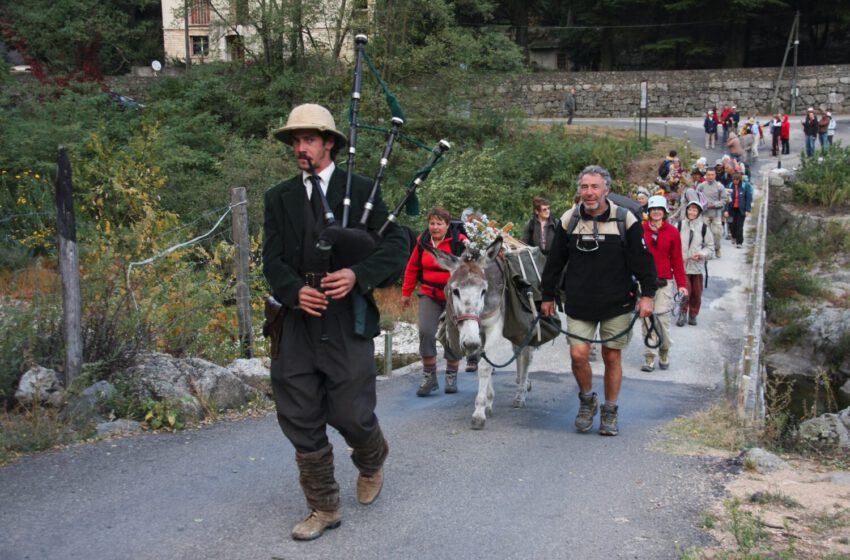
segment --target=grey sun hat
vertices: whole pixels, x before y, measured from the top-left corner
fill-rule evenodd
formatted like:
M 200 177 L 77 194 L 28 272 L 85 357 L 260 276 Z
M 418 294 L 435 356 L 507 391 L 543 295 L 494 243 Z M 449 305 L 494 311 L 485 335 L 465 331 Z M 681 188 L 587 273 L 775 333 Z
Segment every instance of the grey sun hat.
M 317 104 L 302 104 L 293 108 L 289 115 L 286 125 L 273 131 L 273 136 L 284 143 L 291 145 L 293 141 L 292 132 L 299 130 L 315 130 L 332 133 L 336 140 L 336 148 L 344 148 L 347 144 L 347 137 L 336 128 L 333 116 L 325 107 Z

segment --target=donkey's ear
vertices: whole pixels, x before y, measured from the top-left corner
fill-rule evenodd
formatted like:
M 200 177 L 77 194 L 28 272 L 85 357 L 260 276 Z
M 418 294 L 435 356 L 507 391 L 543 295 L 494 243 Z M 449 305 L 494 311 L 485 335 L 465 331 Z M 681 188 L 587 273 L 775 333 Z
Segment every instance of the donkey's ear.
M 500 252 L 502 248 L 503 243 L 503 239 L 500 234 L 484 251 L 484 255 L 487 261 L 491 261 L 495 259 Z
M 424 249 L 431 254 L 442 268 L 450 272 L 454 272 L 460 265 L 460 259 L 452 254 L 441 250 L 435 250 L 432 246 L 424 245 Z

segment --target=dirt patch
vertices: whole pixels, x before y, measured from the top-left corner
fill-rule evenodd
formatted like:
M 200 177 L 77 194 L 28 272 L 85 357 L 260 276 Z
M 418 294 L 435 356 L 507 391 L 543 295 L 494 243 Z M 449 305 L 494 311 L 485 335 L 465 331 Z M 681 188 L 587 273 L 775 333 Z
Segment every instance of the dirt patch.
M 716 503 L 710 512 L 718 521 L 710 532 L 720 545 L 703 551 L 703 557 L 718 557 L 723 552 L 747 550 L 780 553 L 779 557 L 800 558 L 850 558 L 850 472 L 832 470 L 815 462 L 798 458 L 785 458 L 790 467 L 770 473 L 761 473 L 744 470 L 727 485 L 727 498 Z

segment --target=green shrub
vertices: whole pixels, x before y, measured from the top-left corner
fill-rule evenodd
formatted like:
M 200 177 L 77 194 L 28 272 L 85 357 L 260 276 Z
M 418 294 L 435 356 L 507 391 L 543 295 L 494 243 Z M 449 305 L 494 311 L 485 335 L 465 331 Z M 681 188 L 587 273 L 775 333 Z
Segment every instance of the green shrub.
M 64 357 L 61 316 L 61 303 L 57 297 L 49 296 L 37 297 L 29 302 L 5 302 L 0 312 L 0 403 L 8 403 L 12 398 L 20 378 L 27 369 L 36 364 L 52 369 L 61 369 Z
M 825 152 L 819 152 L 814 157 L 802 159 L 802 166 L 792 184 L 792 189 L 797 200 L 803 202 L 829 207 L 844 205 L 850 202 L 850 147 L 844 147 L 838 142 Z

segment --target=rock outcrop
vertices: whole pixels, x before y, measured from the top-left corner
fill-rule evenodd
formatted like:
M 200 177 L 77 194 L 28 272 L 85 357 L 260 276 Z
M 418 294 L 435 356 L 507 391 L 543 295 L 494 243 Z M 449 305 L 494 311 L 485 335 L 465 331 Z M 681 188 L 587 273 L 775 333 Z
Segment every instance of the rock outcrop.
M 258 395 L 258 390 L 244 382 L 230 370 L 199 358 L 180 359 L 162 353 L 152 353 L 143 356 L 138 364 L 126 370 L 122 377 L 133 396 L 143 399 L 152 399 L 158 401 L 167 401 L 177 406 L 181 412 L 189 418 L 203 418 L 207 410 L 214 409 L 219 410 L 237 408 Z

